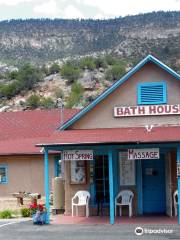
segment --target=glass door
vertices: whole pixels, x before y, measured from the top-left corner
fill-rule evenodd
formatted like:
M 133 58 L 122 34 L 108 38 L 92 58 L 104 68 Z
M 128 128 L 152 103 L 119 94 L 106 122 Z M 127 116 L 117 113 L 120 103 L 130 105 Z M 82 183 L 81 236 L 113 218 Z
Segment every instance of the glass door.
M 109 205 L 109 178 L 108 161 L 108 155 L 97 155 L 99 156 L 95 156 L 95 177 L 94 175 L 95 183 L 96 201 L 96 203 L 100 202 L 104 203 L 108 203 Z

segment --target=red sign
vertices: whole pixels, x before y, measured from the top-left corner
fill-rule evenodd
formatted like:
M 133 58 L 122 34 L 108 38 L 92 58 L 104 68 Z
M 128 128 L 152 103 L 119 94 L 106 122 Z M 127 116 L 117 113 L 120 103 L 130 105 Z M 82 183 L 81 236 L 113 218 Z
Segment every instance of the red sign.
M 114 117 L 123 117 L 138 116 L 142 116 L 153 115 L 151 116 L 158 115 L 175 115 L 180 114 L 180 104 L 176 104 L 174 105 L 155 105 L 137 106 L 119 107 L 114 107 Z

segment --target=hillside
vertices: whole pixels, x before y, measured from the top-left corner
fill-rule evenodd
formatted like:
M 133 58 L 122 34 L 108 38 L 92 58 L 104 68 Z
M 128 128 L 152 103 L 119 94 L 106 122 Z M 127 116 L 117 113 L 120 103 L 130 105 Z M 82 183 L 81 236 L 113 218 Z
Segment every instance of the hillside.
M 162 12 L 143 14 L 107 20 L 72 20 L 54 19 L 56 20 L 44 19 L 14 20 L 0 22 L 0 50 L 1 62 L 7 62 L 12 64 L 16 64 L 20 62 L 29 61 L 38 63 L 42 63 L 64 58 L 69 57 L 90 54 L 99 54 L 109 51 L 121 57 L 135 61 L 143 57 L 149 53 L 151 53 L 167 63 L 174 64 L 179 64 L 180 58 L 180 11 L 175 12 Z
M 0 21 L 0 111 L 8 111 L 25 110 L 31 108 L 50 108 L 57 107 L 56 103 L 58 98 L 62 98 L 66 107 L 82 107 L 90 102 L 132 67 L 140 60 L 149 54 L 152 54 L 171 67 L 180 73 L 180 11 L 176 12 L 156 12 L 151 13 L 106 20 L 90 20 L 36 19 L 22 20 Z

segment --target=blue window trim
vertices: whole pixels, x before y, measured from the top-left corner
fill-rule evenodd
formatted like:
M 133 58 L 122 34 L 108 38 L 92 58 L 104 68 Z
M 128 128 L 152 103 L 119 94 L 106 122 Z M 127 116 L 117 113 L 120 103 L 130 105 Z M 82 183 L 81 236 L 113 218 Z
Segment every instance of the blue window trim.
M 167 85 L 165 81 L 161 81 L 163 82 L 149 82 L 139 83 L 137 86 L 137 104 L 140 105 L 151 105 L 162 104 L 166 104 L 167 102 Z M 152 86 L 156 86 L 158 85 L 162 85 L 163 87 L 163 100 L 161 101 L 155 101 L 152 103 L 148 102 L 144 102 L 144 100 L 142 103 L 141 96 L 141 87 L 145 86 L 154 87 Z
M 5 176 L 5 181 L 1 182 L 0 183 L 1 184 L 8 184 L 8 166 L 5 164 L 0 164 L 0 168 L 5 168 L 5 174 L 6 178 Z

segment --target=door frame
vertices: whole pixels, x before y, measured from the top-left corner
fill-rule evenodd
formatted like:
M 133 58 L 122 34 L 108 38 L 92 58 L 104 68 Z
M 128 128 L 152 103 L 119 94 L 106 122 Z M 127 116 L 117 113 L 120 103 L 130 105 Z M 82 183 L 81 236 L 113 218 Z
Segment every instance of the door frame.
M 142 161 L 147 161 L 145 160 L 136 160 L 136 181 L 137 197 L 137 208 L 138 208 L 137 212 L 139 215 L 143 215 L 144 214 L 143 197 L 143 174 Z M 164 188 L 165 192 L 165 196 L 166 194 L 166 174 L 165 176 L 166 172 L 166 161 L 165 154 L 160 154 L 160 156 L 163 156 L 163 160 L 165 161 L 164 166 L 164 171 L 165 171 L 164 176 L 165 190 Z M 166 199 L 165 201 L 165 207 L 166 205 Z M 165 208 L 165 212 L 166 214 L 166 210 Z M 158 159 L 157 160 L 158 162 Z

